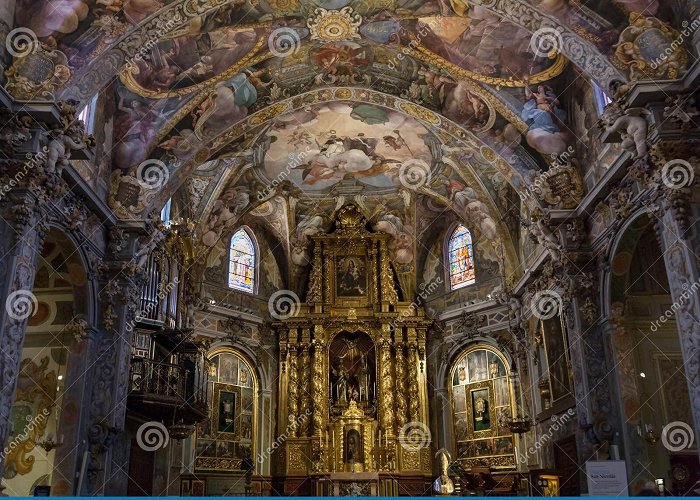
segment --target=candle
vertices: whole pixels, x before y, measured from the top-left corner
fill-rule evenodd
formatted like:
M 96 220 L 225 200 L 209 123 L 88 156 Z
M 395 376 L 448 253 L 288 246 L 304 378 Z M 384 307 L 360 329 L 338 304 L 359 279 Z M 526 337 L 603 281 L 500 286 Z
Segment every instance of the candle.
M 385 446 L 388 447 L 388 432 L 385 436 Z

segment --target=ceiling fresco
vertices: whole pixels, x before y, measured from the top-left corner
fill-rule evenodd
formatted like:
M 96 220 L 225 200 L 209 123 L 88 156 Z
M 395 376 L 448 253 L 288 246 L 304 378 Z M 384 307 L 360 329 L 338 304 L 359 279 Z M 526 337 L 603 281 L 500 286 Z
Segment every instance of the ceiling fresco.
M 218 265 L 214 250 L 229 231 L 248 217 L 264 219 L 266 213 L 283 214 L 269 230 L 288 239 L 283 252 L 301 270 L 309 260 L 309 236 L 327 229 L 337 208 L 353 200 L 378 230 L 390 234 L 398 276 L 424 268 L 427 257 L 419 241 L 426 223 L 433 219 L 464 220 L 475 232 L 475 245 L 493 273 L 500 272 L 504 254 L 514 255 L 521 233 L 517 220 L 524 207 L 566 208 L 585 194 L 577 164 L 556 165 L 553 160 L 572 151 L 583 126 L 569 107 L 572 74 L 612 92 L 620 83 L 647 78 L 677 78 L 685 72 L 691 54 L 672 43 L 687 20 L 700 15 L 694 0 L 496 0 L 492 1 L 436 0 L 181 0 L 19 0 L 14 24 L 30 29 L 38 41 L 32 53 L 9 61 L 2 85 L 19 100 L 66 98 L 86 102 L 99 92 L 105 115 L 113 117 L 103 131 L 112 171 L 108 202 L 119 219 L 140 219 L 157 210 L 174 194 L 186 202 L 182 216 L 198 222 L 199 242 L 212 253 L 209 264 Z M 555 171 L 557 182 L 532 194 L 532 186 L 547 170 Z M 668 54 L 661 65 L 648 64 L 660 54 Z

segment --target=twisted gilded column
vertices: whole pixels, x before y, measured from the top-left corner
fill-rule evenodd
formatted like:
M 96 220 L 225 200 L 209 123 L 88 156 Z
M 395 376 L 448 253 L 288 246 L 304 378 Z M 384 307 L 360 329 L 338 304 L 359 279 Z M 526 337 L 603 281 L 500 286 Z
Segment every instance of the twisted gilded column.
M 404 345 L 401 341 L 396 344 L 396 361 L 395 365 L 396 373 L 396 398 L 395 402 L 396 412 L 396 424 L 399 429 L 406 424 L 407 407 L 406 394 L 406 386 L 405 382 L 406 376 L 406 359 L 404 351 Z
M 417 342 L 410 342 L 408 349 L 408 357 L 407 359 L 409 375 L 409 415 L 410 421 L 415 422 L 420 421 L 419 416 L 419 401 L 418 378 L 418 374 L 417 365 L 418 361 L 417 354 Z
M 312 400 L 311 393 L 312 389 L 311 368 L 310 344 L 305 343 L 300 346 L 299 378 L 301 391 L 299 395 L 299 405 L 300 415 L 304 415 L 304 418 L 300 419 L 300 425 L 298 431 L 298 437 L 308 436 L 311 425 L 310 417 L 308 418 L 312 405 Z
M 323 383 L 323 371 L 324 351 L 325 343 L 321 340 L 315 340 L 314 345 L 313 368 L 312 393 L 313 401 L 313 429 L 316 436 L 321 436 L 323 432 L 323 415 L 325 407 L 326 396 L 324 392 Z
M 380 350 L 380 364 L 381 400 L 381 426 L 384 428 L 387 435 L 393 435 L 394 421 L 394 406 L 393 389 L 391 369 L 391 347 L 389 339 L 384 338 L 380 340 L 379 346 Z
M 297 350 L 297 345 L 290 345 L 288 352 L 288 420 L 290 423 L 296 419 L 298 412 L 298 373 Z

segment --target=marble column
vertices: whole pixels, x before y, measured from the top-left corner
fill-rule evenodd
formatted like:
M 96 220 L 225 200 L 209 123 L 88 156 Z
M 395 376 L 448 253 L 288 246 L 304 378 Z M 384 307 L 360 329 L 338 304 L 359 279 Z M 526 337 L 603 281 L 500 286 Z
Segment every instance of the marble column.
M 1 227 L 3 245 L 0 268 L 0 296 L 3 300 L 0 315 L 0 442 L 4 450 L 8 443 L 8 438 L 10 431 L 10 412 L 14 401 L 19 372 L 27 321 L 36 308 L 36 299 L 32 293 L 36 269 L 45 233 L 45 221 L 37 208 L 39 203 L 35 195 L 27 190 L 11 192 L 0 208 L 2 216 Z M 0 479 L 4 471 L 4 463 L 0 463 Z
M 698 259 L 692 248 L 682 224 L 672 210 L 668 209 L 660 213 L 656 225 L 659 235 L 673 301 L 670 314 L 674 314 L 679 333 L 685 373 L 687 381 L 693 421 L 687 423 L 693 425 L 695 432 L 695 443 L 700 442 L 700 280 Z

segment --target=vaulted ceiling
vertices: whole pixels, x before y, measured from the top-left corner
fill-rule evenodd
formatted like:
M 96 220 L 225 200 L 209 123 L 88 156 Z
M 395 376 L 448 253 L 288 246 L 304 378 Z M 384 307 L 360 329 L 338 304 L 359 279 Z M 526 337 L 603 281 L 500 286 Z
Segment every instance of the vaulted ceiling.
M 493 261 L 516 254 L 521 199 L 533 207 L 540 202 L 527 191 L 555 156 L 575 150 L 577 139 L 565 107 L 573 73 L 608 89 L 613 82 L 629 80 L 629 64 L 615 45 L 628 24 L 654 16 L 671 25 L 697 11 L 695 0 L 477 0 L 315 0 L 195 0 L 163 2 L 159 0 L 19 0 L 15 10 L 15 24 L 32 30 L 61 72 L 54 71 L 50 84 L 39 89 L 47 96 L 84 101 L 103 90 L 106 122 L 105 143 L 113 173 L 108 201 L 119 218 L 142 218 L 176 195 L 182 216 L 196 221 L 201 244 L 210 249 L 245 216 L 261 216 L 288 246 L 286 253 L 301 266 L 307 257 L 298 242 L 328 224 L 336 208 L 351 200 L 360 206 L 376 227 L 396 235 L 396 265 L 410 265 L 418 247 L 400 241 L 416 238 L 446 213 L 472 226 Z M 26 93 L 15 70 L 7 89 Z

